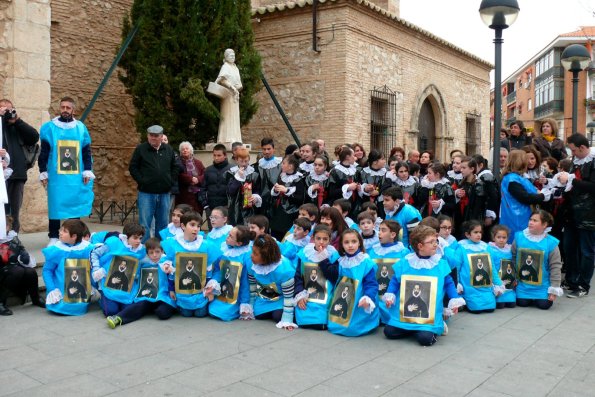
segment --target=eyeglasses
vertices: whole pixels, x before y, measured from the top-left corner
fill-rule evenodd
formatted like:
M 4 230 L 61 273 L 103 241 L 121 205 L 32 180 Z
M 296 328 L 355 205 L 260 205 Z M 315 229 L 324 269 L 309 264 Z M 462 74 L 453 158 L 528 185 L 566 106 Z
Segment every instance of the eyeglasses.
M 440 226 L 440 229 L 448 230 L 452 230 L 452 226 Z
M 423 242 L 424 246 L 425 244 L 438 245 L 438 240 L 436 239 L 432 239 L 434 240 L 431 240 Z
M 209 218 L 211 221 L 215 220 L 222 219 L 222 217 L 214 216 L 209 216 Z

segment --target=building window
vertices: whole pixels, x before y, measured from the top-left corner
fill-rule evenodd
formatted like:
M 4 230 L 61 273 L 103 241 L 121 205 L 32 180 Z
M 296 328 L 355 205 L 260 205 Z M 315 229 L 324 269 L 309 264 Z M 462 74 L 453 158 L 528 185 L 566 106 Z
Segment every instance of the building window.
M 386 154 L 396 145 L 396 93 L 386 86 L 381 87 L 375 87 L 371 92 L 371 148 L 379 150 Z
M 481 145 L 481 114 L 467 113 L 466 116 L 466 144 L 465 153 L 478 153 L 480 149 Z
M 528 99 L 527 104 L 527 110 L 530 111 L 532 110 L 532 99 Z

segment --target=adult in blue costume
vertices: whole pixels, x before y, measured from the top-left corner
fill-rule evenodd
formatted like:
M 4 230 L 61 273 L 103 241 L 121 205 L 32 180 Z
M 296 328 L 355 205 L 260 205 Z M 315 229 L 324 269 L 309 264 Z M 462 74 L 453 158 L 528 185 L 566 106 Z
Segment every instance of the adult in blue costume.
M 55 244 L 58 240 L 61 219 L 79 218 L 83 216 L 88 216 L 92 211 L 92 205 L 94 198 L 92 181 L 95 177 L 92 171 L 91 138 L 85 125 L 80 121 L 74 119 L 75 103 L 71 97 L 63 97 L 60 102 L 60 115 L 43 125 L 40 132 L 41 148 L 38 163 L 41 183 L 47 188 L 48 200 L 49 231 L 50 245 Z
M 505 225 L 511 229 L 508 242 L 511 243 L 516 232 L 524 230 L 527 226 L 532 212 L 531 205 L 540 204 L 549 200 L 550 196 L 549 190 L 539 193 L 533 184 L 522 176 L 527 170 L 528 162 L 526 153 L 521 150 L 514 150 L 510 152 L 504 168 L 501 189 L 502 198 L 500 209 L 500 223 Z

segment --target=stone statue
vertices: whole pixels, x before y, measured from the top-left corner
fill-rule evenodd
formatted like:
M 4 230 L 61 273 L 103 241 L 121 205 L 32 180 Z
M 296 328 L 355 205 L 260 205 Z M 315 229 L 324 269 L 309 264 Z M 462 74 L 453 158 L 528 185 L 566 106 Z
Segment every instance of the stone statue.
M 219 97 L 221 101 L 220 110 L 220 118 L 217 142 L 228 145 L 234 142 L 242 142 L 240 126 L 239 93 L 242 89 L 242 85 L 239 70 L 235 63 L 235 52 L 231 49 L 226 49 L 224 53 L 224 62 L 215 83 L 210 83 L 207 91 L 212 94 Z

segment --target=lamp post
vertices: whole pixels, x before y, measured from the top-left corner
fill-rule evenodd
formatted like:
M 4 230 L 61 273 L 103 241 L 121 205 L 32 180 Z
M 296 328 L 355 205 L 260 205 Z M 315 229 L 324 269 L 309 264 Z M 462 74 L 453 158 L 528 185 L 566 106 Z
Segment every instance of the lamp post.
M 578 44 L 573 44 L 567 47 L 566 47 L 561 56 L 561 63 L 566 70 L 572 72 L 573 95 L 572 110 L 572 134 L 577 133 L 578 94 L 578 83 L 579 79 L 578 77 L 579 73 L 587 67 L 591 60 L 589 51 L 582 45 Z
M 500 136 L 499 131 L 502 126 L 501 119 L 501 104 L 502 100 L 501 81 L 501 46 L 503 42 L 502 35 L 502 30 L 507 28 L 514 23 L 518 15 L 520 9 L 516 0 L 482 0 L 480 5 L 479 12 L 483 22 L 490 28 L 495 30 L 495 37 L 494 41 L 495 47 L 495 76 L 494 91 L 495 95 L 494 102 L 494 125 L 492 166 L 495 178 L 499 178 L 499 172 Z

